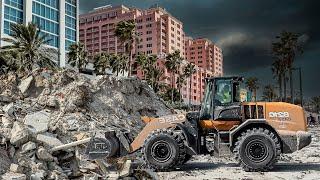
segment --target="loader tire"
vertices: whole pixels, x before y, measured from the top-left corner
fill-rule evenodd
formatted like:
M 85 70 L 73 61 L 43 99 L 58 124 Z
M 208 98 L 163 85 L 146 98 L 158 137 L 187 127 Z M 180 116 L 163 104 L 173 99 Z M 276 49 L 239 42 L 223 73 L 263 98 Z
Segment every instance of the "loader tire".
M 253 171 L 268 171 L 272 169 L 274 165 L 278 160 L 281 153 L 281 147 L 280 142 L 278 138 L 274 133 L 267 129 L 261 128 L 254 128 L 248 130 L 244 132 L 238 137 L 238 141 L 235 143 L 235 147 L 233 151 L 236 159 L 244 170 L 252 172 Z
M 186 151 L 185 146 L 183 140 L 183 136 L 178 132 L 166 129 L 159 129 L 152 132 L 145 141 L 142 151 L 142 154 L 145 165 L 149 168 L 159 171 L 166 171 L 171 169 L 178 165 L 182 164 L 183 160 L 185 159 Z

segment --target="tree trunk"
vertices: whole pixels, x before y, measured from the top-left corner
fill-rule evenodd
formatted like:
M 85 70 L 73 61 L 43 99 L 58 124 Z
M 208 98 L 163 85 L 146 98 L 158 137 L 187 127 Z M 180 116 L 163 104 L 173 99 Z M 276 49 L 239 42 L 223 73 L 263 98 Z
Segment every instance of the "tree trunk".
M 292 73 L 292 69 L 291 67 L 289 71 L 290 81 L 290 89 L 291 99 L 291 103 L 294 104 L 294 96 L 293 81 Z
M 255 89 L 253 90 L 254 96 L 254 102 L 257 102 L 257 90 Z
M 283 101 L 282 90 L 282 75 L 279 75 L 278 84 L 279 82 L 279 96 L 281 103 Z
M 172 80 L 171 85 L 171 89 L 172 87 L 171 92 L 171 102 L 173 105 L 173 101 L 174 97 L 173 99 L 174 91 L 173 93 L 174 89 L 174 83 L 175 75 L 173 71 L 172 73 L 172 77 L 171 82 Z
M 128 77 L 130 77 L 132 72 L 131 73 L 132 69 L 132 58 L 133 60 L 132 53 L 132 45 L 130 45 L 129 61 L 128 73 Z
M 190 77 L 189 91 L 189 107 L 191 107 L 192 91 L 192 74 Z
M 287 91 L 286 78 L 286 74 L 285 72 L 283 79 L 284 93 L 284 102 L 287 102 Z

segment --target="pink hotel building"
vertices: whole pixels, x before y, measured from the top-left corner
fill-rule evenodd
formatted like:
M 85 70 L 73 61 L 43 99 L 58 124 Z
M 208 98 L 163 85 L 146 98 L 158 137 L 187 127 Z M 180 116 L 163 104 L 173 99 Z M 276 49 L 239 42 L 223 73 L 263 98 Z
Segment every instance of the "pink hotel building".
M 86 14 L 80 15 L 80 22 L 79 37 L 80 41 L 84 43 L 91 56 L 101 52 L 112 53 L 124 53 L 124 48 L 121 43 L 115 35 L 115 25 L 121 21 L 133 19 L 136 23 L 136 31 L 139 36 L 140 42 L 134 48 L 134 54 L 141 53 L 149 55 L 154 54 L 158 56 L 157 66 L 164 68 L 164 61 L 166 54 L 174 52 L 176 50 L 180 50 L 182 56 L 187 61 L 194 63 L 197 67 L 197 73 L 193 74 L 192 95 L 191 103 L 195 104 L 199 104 L 203 95 L 204 83 L 204 78 L 211 76 L 221 76 L 223 73 L 222 67 L 223 63 L 222 51 L 210 41 L 202 38 L 194 40 L 185 36 L 183 29 L 183 23 L 174 17 L 161 7 L 154 7 L 144 10 L 133 8 L 129 8 L 122 5 L 113 7 L 109 5 L 97 8 Z M 189 81 L 182 89 L 182 96 L 184 101 L 188 103 L 189 95 Z M 170 74 L 164 69 L 163 82 L 170 85 Z M 139 69 L 134 72 L 139 78 L 143 78 L 143 75 Z

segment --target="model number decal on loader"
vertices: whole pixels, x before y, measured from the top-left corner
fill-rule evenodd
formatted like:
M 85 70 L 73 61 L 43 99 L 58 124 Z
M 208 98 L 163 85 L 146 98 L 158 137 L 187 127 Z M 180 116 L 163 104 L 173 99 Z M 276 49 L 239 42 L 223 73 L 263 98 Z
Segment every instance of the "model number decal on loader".
M 178 115 L 175 115 L 163 117 L 159 118 L 159 123 L 172 123 L 179 122 L 185 119 L 185 116 L 182 114 Z
M 272 118 L 289 118 L 290 116 L 289 112 L 269 112 L 269 117 Z

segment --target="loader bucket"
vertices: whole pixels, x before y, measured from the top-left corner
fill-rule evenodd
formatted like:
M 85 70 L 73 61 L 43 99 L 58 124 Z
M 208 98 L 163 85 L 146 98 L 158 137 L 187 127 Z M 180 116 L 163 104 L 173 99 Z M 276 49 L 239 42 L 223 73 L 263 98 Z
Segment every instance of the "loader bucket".
M 96 136 L 92 138 L 91 139 L 88 146 L 87 145 L 86 154 L 90 157 L 88 158 L 93 160 L 96 159 L 108 158 L 112 157 L 116 155 L 119 149 L 119 141 L 115 134 L 115 132 L 111 131 L 112 132 L 107 132 L 106 131 L 105 136 Z

